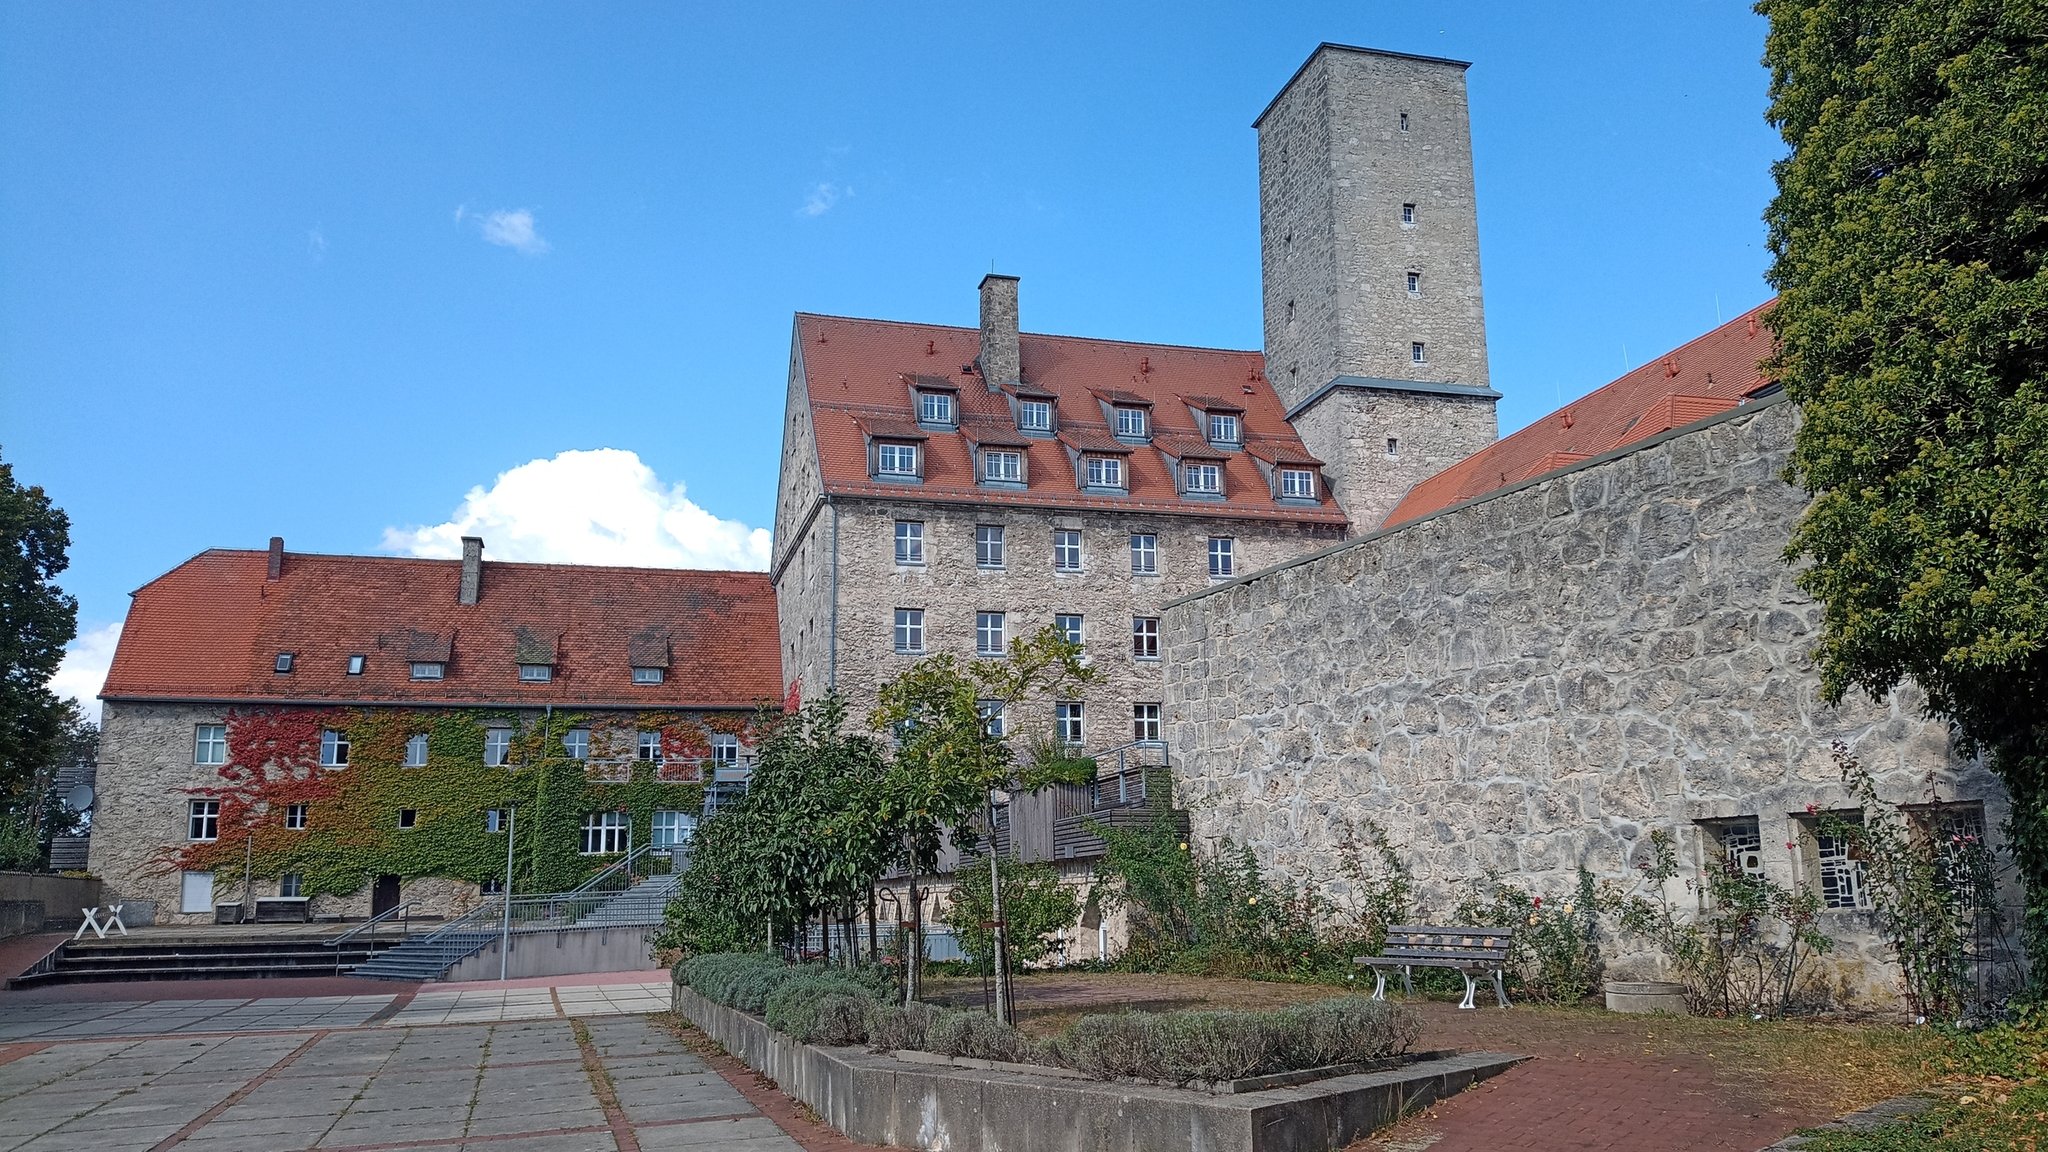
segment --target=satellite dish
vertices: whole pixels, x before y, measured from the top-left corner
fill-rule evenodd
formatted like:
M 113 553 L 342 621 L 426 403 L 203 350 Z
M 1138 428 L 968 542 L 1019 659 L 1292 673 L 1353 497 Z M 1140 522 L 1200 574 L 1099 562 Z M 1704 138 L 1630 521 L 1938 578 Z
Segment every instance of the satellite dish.
M 69 789 L 65 794 L 64 802 L 67 807 L 77 812 L 86 812 L 92 807 L 95 797 L 94 789 L 90 785 L 78 784 Z

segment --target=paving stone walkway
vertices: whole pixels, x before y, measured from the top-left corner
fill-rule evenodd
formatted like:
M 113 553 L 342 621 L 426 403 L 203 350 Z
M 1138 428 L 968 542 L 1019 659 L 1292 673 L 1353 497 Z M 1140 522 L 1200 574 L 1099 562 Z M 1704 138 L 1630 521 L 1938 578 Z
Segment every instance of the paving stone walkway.
M 405 1149 L 507 1152 L 666 1152 L 679 1149 L 798 1152 L 800 1145 L 670 1032 L 644 1017 L 614 1014 L 575 1019 L 521 1019 L 428 1026 L 385 1025 L 339 1029 L 318 1025 L 256 1035 L 192 1034 L 143 1038 L 57 1039 L 0 1044 L 0 1152 L 170 1152 L 294 1152 L 305 1149 L 370 1152 Z

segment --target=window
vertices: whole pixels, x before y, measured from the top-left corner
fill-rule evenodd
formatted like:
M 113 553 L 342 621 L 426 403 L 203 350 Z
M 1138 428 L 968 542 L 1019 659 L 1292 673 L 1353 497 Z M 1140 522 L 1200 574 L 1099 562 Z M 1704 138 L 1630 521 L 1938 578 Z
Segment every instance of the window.
M 1916 809 L 1912 815 L 1916 831 L 1927 838 L 1933 847 L 1941 885 L 1964 898 L 1963 907 L 1975 907 L 1978 886 L 1991 880 L 1985 821 L 1981 804 L 1942 804 Z
M 1398 437 L 1388 437 L 1386 443 L 1386 454 L 1390 457 L 1398 456 L 1400 443 Z
M 624 851 L 628 835 L 628 822 L 626 814 L 622 812 L 612 811 L 587 814 L 583 824 L 580 852 L 584 855 L 597 855 L 618 853 Z
M 915 445 L 898 443 L 885 443 L 878 446 L 877 459 L 880 475 L 914 477 L 918 475 L 918 450 Z
M 1280 473 L 1280 488 L 1282 498 L 1315 499 L 1314 473 L 1308 470 L 1284 469 Z
M 1121 438 L 1143 439 L 1148 436 L 1148 414 L 1144 408 L 1119 406 L 1114 409 L 1115 419 L 1115 434 Z
M 694 833 L 697 819 L 690 813 L 671 810 L 658 810 L 653 813 L 651 841 L 656 850 L 671 849 L 687 845 Z
M 1006 707 L 1003 701 L 996 700 L 980 700 L 976 706 L 978 715 L 983 719 L 985 732 L 991 737 L 1000 739 L 1006 736 Z
M 1764 876 L 1764 868 L 1760 825 L 1757 817 L 1749 816 L 1704 824 L 1713 848 L 1720 853 L 1731 872 L 1753 878 Z
M 1409 131 L 1409 114 L 1404 111 L 1399 113 L 1398 118 L 1398 125 L 1399 131 L 1404 132 Z
M 665 668 L 640 666 L 632 668 L 632 682 L 637 685 L 661 685 L 665 679 Z
M 277 673 L 292 673 L 294 662 L 294 652 L 278 652 L 275 658 L 274 668 Z
M 444 678 L 445 666 L 440 662 L 411 662 L 410 667 L 410 675 L 412 680 L 440 680 Z
M 1412 203 L 1404 203 L 1401 208 L 1401 223 L 1405 226 L 1413 226 L 1416 221 L 1416 205 Z
M 977 613 L 976 634 L 976 651 L 979 656 L 1002 656 L 1006 649 L 1005 626 L 1005 613 L 985 611 Z
M 1133 723 L 1133 740 L 1140 742 L 1151 742 L 1156 743 L 1162 741 L 1162 706 L 1157 703 L 1137 703 L 1132 705 Z
M 922 565 L 924 561 L 924 523 L 911 521 L 896 521 L 894 538 L 895 562 L 900 565 Z
M 217 799 L 191 800 L 188 805 L 188 839 L 192 841 L 214 841 L 218 839 L 218 823 L 220 803 Z
M 284 825 L 288 830 L 305 830 L 308 826 L 308 805 L 304 803 L 292 803 L 287 806 L 285 814 Z
M 582 728 L 571 728 L 564 732 L 562 739 L 565 754 L 572 760 L 586 760 L 589 756 L 589 730 Z
M 513 734 L 510 728 L 495 727 L 487 729 L 485 735 L 484 762 L 487 767 L 505 767 L 509 762 Z
M 1083 743 L 1084 733 L 1084 706 L 1082 702 L 1059 702 L 1055 704 L 1056 738 L 1063 745 L 1077 746 Z
M 1084 617 L 1080 614 L 1056 614 L 1054 620 L 1055 629 L 1067 642 L 1078 646 L 1084 644 Z
M 1020 430 L 1042 432 L 1052 431 L 1052 405 L 1049 401 L 1035 400 L 1020 400 L 1018 423 Z
M 990 449 L 982 452 L 983 466 L 982 477 L 984 481 L 1003 483 L 1022 483 L 1022 452 Z
M 920 423 L 950 425 L 954 423 L 954 399 L 951 394 L 940 392 L 919 392 L 918 418 Z
M 1209 575 L 1213 578 L 1225 578 L 1234 575 L 1234 539 L 1226 537 L 1211 537 L 1208 542 L 1207 554 Z
M 400 809 L 397 815 L 397 827 L 403 830 L 407 830 L 415 828 L 417 824 L 417 809 Z
M 735 734 L 719 733 L 713 735 L 710 740 L 712 761 L 714 765 L 728 767 L 737 765 L 739 758 L 739 739 Z
M 494 809 L 485 811 L 486 832 L 495 834 L 506 832 L 508 823 L 506 811 L 501 809 Z
M 479 883 L 479 894 L 483 896 L 498 895 L 503 893 L 504 887 L 504 880 L 501 876 L 484 880 Z
M 981 525 L 976 527 L 976 564 L 979 569 L 1002 569 L 1005 565 L 1005 546 L 1004 527 L 997 525 Z
M 1183 486 L 1185 492 L 1199 494 L 1220 494 L 1222 490 L 1222 471 L 1220 465 L 1213 463 L 1187 463 L 1182 466 Z
M 1148 660 L 1159 659 L 1159 617 L 1133 617 L 1132 628 L 1133 655 L 1135 659 Z
M 322 730 L 321 740 L 320 765 L 326 767 L 345 767 L 349 761 L 349 740 L 346 732 L 331 730 Z
M 1426 346 L 1424 342 L 1411 342 L 1411 363 L 1415 365 L 1421 365 L 1426 363 Z
M 1406 274 L 1406 291 L 1412 297 L 1419 297 L 1421 293 L 1421 276 L 1419 272 L 1409 270 Z
M 1079 529 L 1057 529 L 1054 533 L 1054 571 L 1077 572 L 1082 569 L 1082 535 Z
M 1210 413 L 1207 418 L 1208 438 L 1212 444 L 1237 444 L 1240 439 L 1240 424 L 1237 415 L 1226 413 Z
M 1120 458 L 1108 456 L 1091 456 L 1086 459 L 1086 476 L 1088 486 L 1114 488 L 1120 489 L 1124 487 L 1123 462 Z
M 1154 575 L 1158 573 L 1158 548 L 1156 535 L 1149 533 L 1133 533 L 1130 537 L 1131 569 L 1133 575 Z
M 224 765 L 227 759 L 225 725 L 198 725 L 195 729 L 195 765 Z
M 288 898 L 296 898 L 302 896 L 302 875 L 297 873 L 285 873 L 280 877 L 278 896 Z
M 348 657 L 346 667 L 346 674 L 352 676 L 362 675 L 365 665 L 365 655 L 353 654 Z
M 520 664 L 519 669 L 519 680 L 524 683 L 546 683 L 552 681 L 552 665 L 546 664 Z
M 423 767 L 427 765 L 428 759 L 429 738 L 425 733 L 410 735 L 405 746 L 403 767 Z
M 920 609 L 897 608 L 894 617 L 894 647 L 898 653 L 915 654 L 924 652 L 924 611 Z
M 1823 906 L 1829 909 L 1860 909 L 1869 907 L 1863 888 L 1864 872 L 1863 863 L 1851 855 L 1849 838 L 1830 834 L 1816 829 L 1814 833 L 1815 856 L 1817 861 L 1816 879 Z
M 636 740 L 636 760 L 658 764 L 663 762 L 663 748 L 662 733 L 658 731 L 639 731 Z

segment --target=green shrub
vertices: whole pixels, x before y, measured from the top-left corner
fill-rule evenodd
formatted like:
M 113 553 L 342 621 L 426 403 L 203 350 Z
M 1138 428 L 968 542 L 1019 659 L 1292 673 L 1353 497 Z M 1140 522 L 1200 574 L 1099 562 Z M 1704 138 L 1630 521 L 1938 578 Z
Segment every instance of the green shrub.
M 806 1042 L 837 1046 L 863 1045 L 869 1042 L 868 1018 L 876 1002 L 864 995 L 827 995 L 816 1002 L 811 1033 Z
M 925 1050 L 947 1055 L 1019 1063 L 1043 1062 L 1034 1043 L 1020 1031 L 979 1012 L 941 1011 L 931 1017 L 926 1027 Z
M 1384 1001 L 1361 996 L 1345 996 L 1285 1010 L 1295 1038 L 1291 1061 L 1295 1068 L 1310 1068 L 1375 1060 L 1407 1052 L 1421 1036 L 1421 1019 L 1415 1014 Z
M 765 997 L 763 1015 L 768 1026 L 801 1042 L 820 1042 L 818 1007 L 828 997 L 871 999 L 867 990 L 862 984 L 840 973 L 791 969 L 798 973 L 786 979 Z
M 1274 1012 L 1193 1011 L 1085 1016 L 1048 1044 L 1047 1055 L 1053 1061 L 1095 1079 L 1135 1078 L 1180 1083 L 1226 1080 L 1383 1058 L 1407 1051 L 1420 1035 L 1420 1019 L 1406 1008 L 1362 997 L 1348 997 Z
M 1164 1063 L 1158 1048 L 1159 1037 L 1152 1025 L 1152 1013 L 1126 1013 L 1084 1016 L 1052 1040 L 1047 1049 L 1056 1062 L 1096 1080 L 1111 1080 L 1123 1078 L 1164 1079 Z
M 939 1015 L 941 1010 L 922 1003 L 905 1004 L 875 1004 L 869 1011 L 866 1023 L 871 1049 L 878 1052 L 897 1050 L 926 1050 L 928 1028 L 933 1018 Z

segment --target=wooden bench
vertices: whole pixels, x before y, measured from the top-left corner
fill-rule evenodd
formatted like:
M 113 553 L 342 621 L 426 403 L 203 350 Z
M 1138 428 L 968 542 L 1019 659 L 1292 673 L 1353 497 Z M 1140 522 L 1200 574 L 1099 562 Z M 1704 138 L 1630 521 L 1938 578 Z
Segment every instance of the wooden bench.
M 1510 1007 L 1504 991 L 1504 967 L 1513 938 L 1512 927 L 1441 927 L 1422 925 L 1400 925 L 1389 927 L 1383 956 L 1354 957 L 1354 965 L 1372 967 L 1376 979 L 1373 999 L 1385 999 L 1386 969 L 1397 967 L 1401 970 L 1405 994 L 1413 997 L 1412 968 L 1431 967 L 1457 969 L 1465 978 L 1465 992 L 1460 1009 L 1475 1009 L 1475 976 L 1490 976 L 1501 1008 Z

